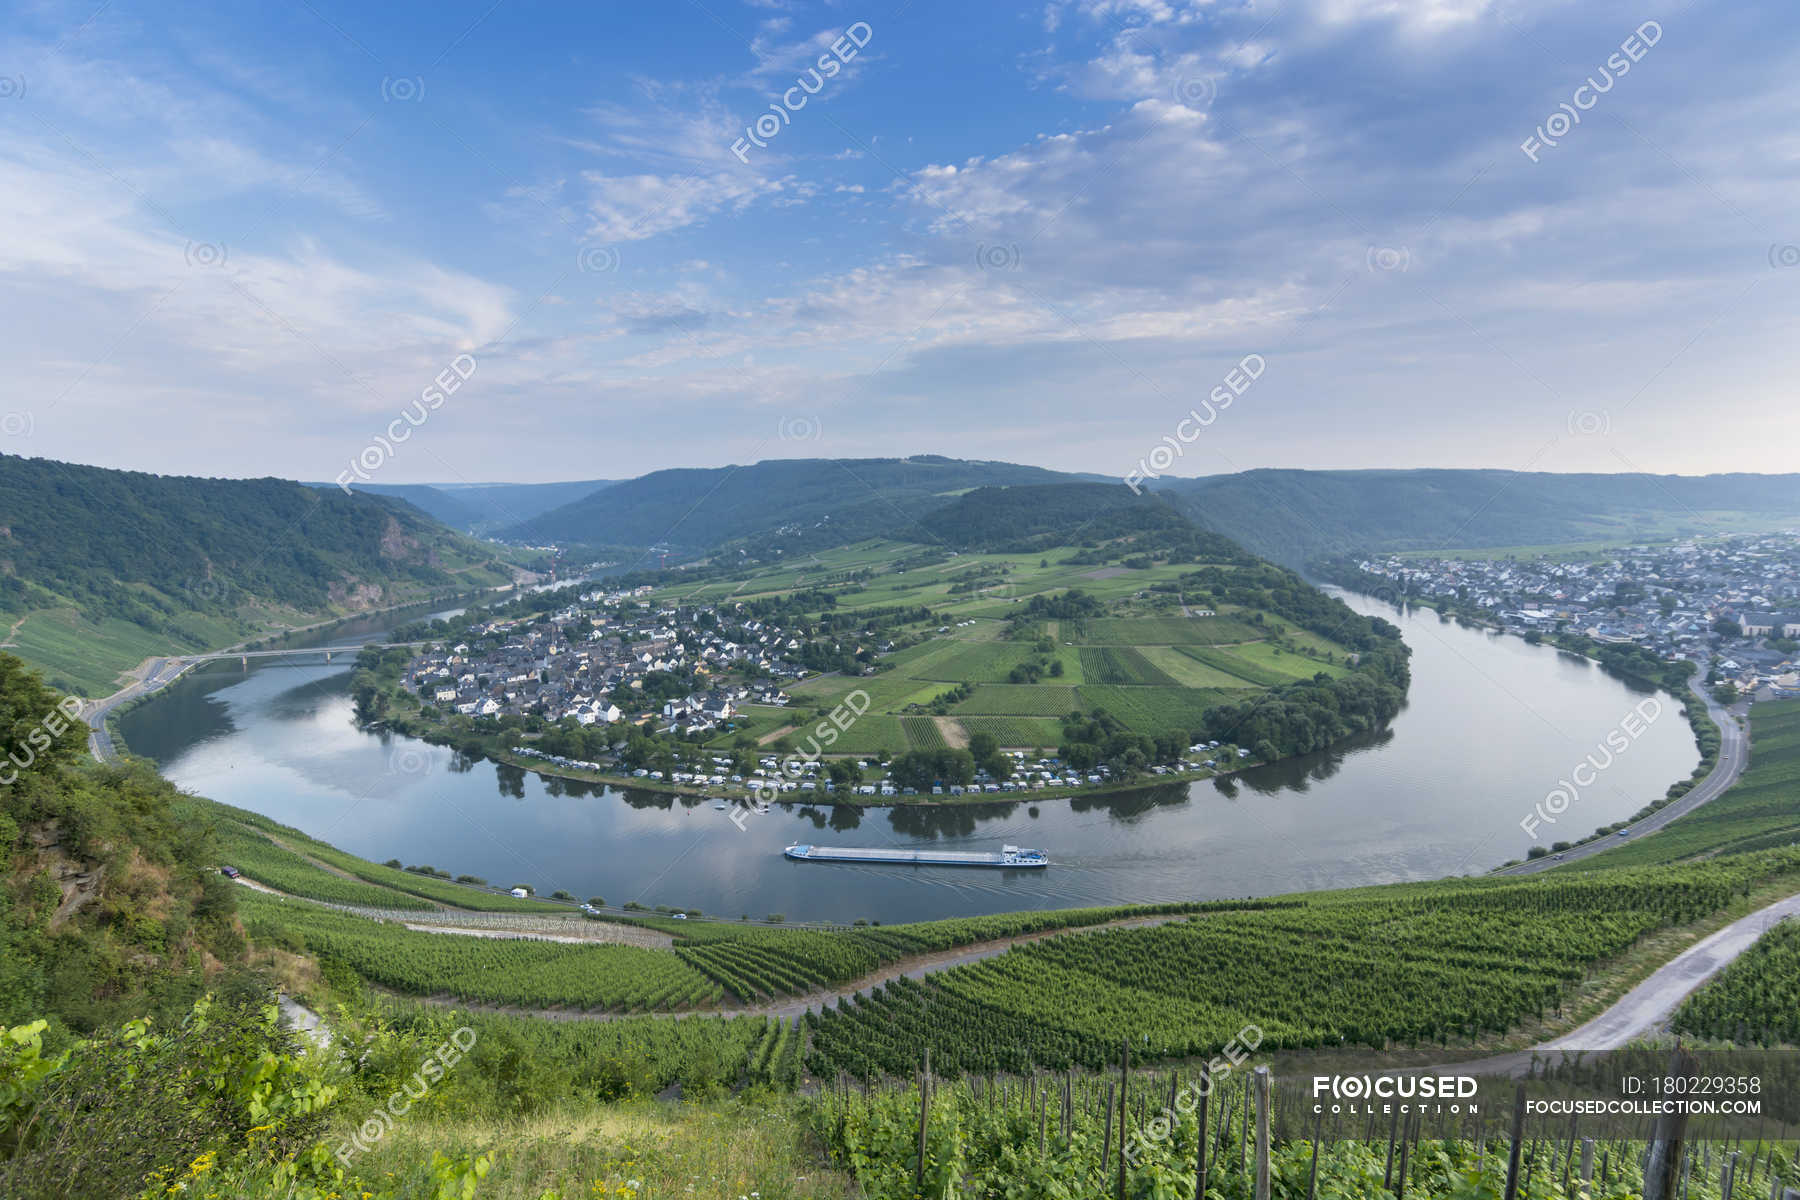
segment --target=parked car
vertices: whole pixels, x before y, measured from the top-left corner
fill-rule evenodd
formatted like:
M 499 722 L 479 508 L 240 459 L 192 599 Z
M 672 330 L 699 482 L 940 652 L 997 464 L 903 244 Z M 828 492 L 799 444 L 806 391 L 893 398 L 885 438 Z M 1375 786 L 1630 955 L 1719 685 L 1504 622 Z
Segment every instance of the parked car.
M 229 879 L 236 879 L 240 877 L 241 872 L 236 868 L 232 866 L 223 866 L 220 869 L 222 875 Z

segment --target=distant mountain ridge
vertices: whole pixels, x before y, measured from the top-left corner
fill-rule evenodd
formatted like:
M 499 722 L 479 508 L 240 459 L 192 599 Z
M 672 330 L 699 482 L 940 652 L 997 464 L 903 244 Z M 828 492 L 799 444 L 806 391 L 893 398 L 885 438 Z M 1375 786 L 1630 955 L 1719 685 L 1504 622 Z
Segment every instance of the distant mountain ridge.
M 494 549 L 455 533 L 400 500 L 269 478 L 245 480 L 157 475 L 0 455 L 0 611 L 14 652 L 48 669 L 57 687 L 104 688 L 118 670 L 151 653 L 169 653 L 228 643 L 257 633 L 273 622 L 325 618 L 448 591 L 509 581 L 513 573 L 494 558 Z
M 1264 469 L 1229 475 L 1165 482 L 1155 489 L 1205 527 L 1220 532 L 1263 557 L 1297 567 L 1340 553 L 1493 548 L 1587 541 L 1632 541 L 1728 532 L 1748 519 L 1765 526 L 1789 519 L 1800 525 L 1800 475 L 1731 474 L 1706 476 L 1529 473 L 1497 470 L 1384 470 L 1328 471 Z
M 544 483 L 410 484 L 357 483 L 353 490 L 403 499 L 449 528 L 483 535 L 524 521 L 613 485 L 617 480 L 592 480 Z M 318 488 L 338 488 L 337 483 L 311 483 Z
M 1127 537 L 1162 551 L 1173 551 L 1182 556 L 1176 560 L 1249 561 L 1242 549 L 1225 536 L 1199 527 L 1165 498 L 1151 493 L 1138 494 L 1122 484 L 1072 482 L 977 488 L 922 516 L 916 526 L 932 540 L 965 552 L 1030 553 L 1055 546 L 1094 543 Z
M 731 543 L 776 543 L 795 550 L 820 548 L 876 536 L 919 537 L 913 523 L 962 491 L 978 487 L 1086 481 L 1095 478 L 1010 463 L 969 461 L 931 455 L 905 458 L 773 460 L 718 468 L 669 469 L 624 481 L 504 530 L 500 536 L 519 542 L 636 546 L 660 545 L 700 553 Z

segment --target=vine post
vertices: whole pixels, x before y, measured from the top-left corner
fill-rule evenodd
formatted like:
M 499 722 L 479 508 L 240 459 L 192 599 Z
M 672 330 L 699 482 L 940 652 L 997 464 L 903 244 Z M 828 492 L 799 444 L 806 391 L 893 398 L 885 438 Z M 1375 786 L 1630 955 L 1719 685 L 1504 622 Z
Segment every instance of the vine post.
M 1255 1130 L 1255 1200 L 1270 1200 L 1270 1124 L 1271 1080 L 1269 1068 L 1265 1066 L 1256 1066 L 1253 1075 L 1256 1107 Z

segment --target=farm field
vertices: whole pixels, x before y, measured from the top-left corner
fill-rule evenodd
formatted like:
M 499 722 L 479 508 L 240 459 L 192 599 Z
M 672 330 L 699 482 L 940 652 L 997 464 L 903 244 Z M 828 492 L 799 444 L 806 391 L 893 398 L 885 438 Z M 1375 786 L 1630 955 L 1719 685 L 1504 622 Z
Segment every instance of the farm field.
M 994 737 L 1002 748 L 1015 749 L 1055 748 L 1061 731 L 1061 722 L 1055 719 L 1027 717 L 997 716 L 969 716 L 961 719 L 961 723 L 970 734 L 986 733 Z
M 1077 691 L 1087 710 L 1104 710 L 1133 728 L 1156 732 L 1168 730 L 1191 730 L 1198 727 L 1204 713 L 1212 707 L 1245 699 L 1256 694 L 1256 689 L 1203 689 L 1172 687 L 1133 687 L 1098 685 L 1085 685 Z
M 968 734 L 985 730 L 1011 747 L 1056 746 L 1062 741 L 1059 722 L 1071 712 L 1103 708 L 1133 732 L 1195 731 L 1207 709 L 1322 673 L 1346 675 L 1348 649 L 1272 615 L 1237 605 L 1220 606 L 1215 617 L 1181 616 L 1166 597 L 1145 611 L 1145 586 L 1181 575 L 1174 565 L 1131 570 L 1062 563 L 1068 549 L 1037 555 L 969 554 L 934 560 L 930 548 L 893 543 L 866 543 L 819 554 L 801 571 L 790 565 L 753 574 L 733 595 L 768 594 L 797 583 L 820 588 L 852 571 L 874 572 L 839 594 L 834 613 L 926 604 L 943 624 L 928 640 L 880 657 L 875 674 L 819 676 L 788 686 L 796 708 L 806 712 L 834 706 L 858 690 L 869 697 L 869 712 L 831 748 L 835 755 L 941 748 L 944 730 L 911 717 L 945 714 Z M 1073 587 L 1108 605 L 1114 616 L 1018 618 L 1020 605 Z M 716 584 L 679 594 L 694 599 L 716 594 Z M 774 727 L 753 716 L 753 731 L 763 735 Z M 962 579 L 975 589 L 952 594 L 952 581 Z M 726 746 L 737 736 L 735 729 L 709 744 Z M 913 564 L 903 571 L 881 569 L 902 560 Z M 954 688 L 973 685 L 973 694 L 955 696 Z
M 1077 692 L 1073 686 L 985 684 L 977 687 L 971 697 L 955 706 L 953 712 L 962 715 L 1036 716 L 1060 718 L 1081 707 Z

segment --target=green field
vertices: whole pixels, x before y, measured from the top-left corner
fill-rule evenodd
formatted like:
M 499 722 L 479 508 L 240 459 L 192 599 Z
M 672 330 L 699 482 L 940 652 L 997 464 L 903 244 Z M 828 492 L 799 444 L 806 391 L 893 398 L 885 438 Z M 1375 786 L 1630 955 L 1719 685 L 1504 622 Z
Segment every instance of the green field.
M 1153 665 L 1133 646 L 1084 646 L 1080 648 L 1080 657 L 1085 683 L 1169 687 L 1180 686 L 1177 681 Z
M 1087 644 L 1135 645 L 1226 644 L 1257 640 L 1267 636 L 1267 632 L 1251 624 L 1227 617 L 1102 618 L 1086 621 L 1081 632 L 1081 640 Z
M 743 579 L 663 591 L 663 602 L 771 596 L 799 587 L 839 589 L 831 611 L 838 619 L 861 610 L 928 605 L 932 617 L 883 630 L 893 641 L 926 639 L 876 659 L 873 674 L 827 674 L 788 685 L 797 710 L 809 716 L 860 692 L 868 696 L 868 712 L 830 748 L 833 755 L 942 748 L 944 729 L 920 717 L 932 712 L 953 715 L 967 732 L 991 731 L 1008 747 L 1061 744 L 1060 719 L 1101 706 L 1135 732 L 1196 731 L 1207 709 L 1314 676 L 1348 674 L 1347 649 L 1271 611 L 1248 607 L 1257 592 L 1215 600 L 1191 592 L 1193 564 L 1162 563 L 1141 569 L 1095 568 L 1090 552 L 1061 547 L 1039 554 L 964 554 L 923 562 L 940 549 L 894 542 L 869 542 L 810 555 L 805 563 L 758 568 Z M 1029 610 L 1033 598 L 1053 599 L 1077 588 L 1102 607 L 1103 615 L 1076 617 Z M 790 718 L 745 712 L 752 732 L 762 736 Z M 957 580 L 977 583 L 976 591 L 950 592 Z M 1184 617 L 1182 604 L 1219 615 Z M 734 730 L 708 744 L 726 746 L 739 736 Z M 972 696 L 949 696 L 957 687 L 973 685 Z M 1226 588 L 1221 576 L 1209 576 L 1205 587 Z M 1067 562 L 1080 553 L 1091 562 Z
M 950 682 L 1005 683 L 1011 671 L 1036 657 L 1028 643 L 984 642 L 962 643 L 953 654 L 929 660 L 923 667 L 916 665 L 910 670 L 915 677 Z
M 1029 749 L 1042 747 L 1054 750 L 1061 736 L 1061 724 L 1059 720 L 1047 718 L 992 716 L 968 716 L 959 721 L 970 734 L 987 733 L 995 737 L 1001 747 Z
M 1235 702 L 1255 694 L 1255 690 L 1198 689 L 1173 687 L 1152 688 L 1097 685 L 1085 685 L 1078 690 L 1085 708 L 1092 710 L 1104 709 L 1133 728 L 1156 732 L 1171 730 L 1190 732 L 1199 727 L 1204 711 L 1221 704 Z
M 909 747 L 913 749 L 933 750 L 947 748 L 947 743 L 934 718 L 926 716 L 910 716 L 901 718 L 901 724 Z
M 91 623 L 71 609 L 33 611 L 7 640 L 6 650 L 44 668 L 46 681 L 55 689 L 94 698 L 109 695 L 120 687 L 120 674 L 149 657 L 196 651 L 237 642 L 248 636 L 243 626 L 194 613 L 185 615 L 181 623 L 186 636 L 163 635 L 114 617 Z M 0 633 L 19 617 L 13 616 L 0 625 Z
M 984 684 L 976 688 L 971 698 L 956 705 L 953 711 L 959 715 L 1039 716 L 1060 718 L 1081 707 L 1076 688 L 1069 686 L 1038 685 Z

